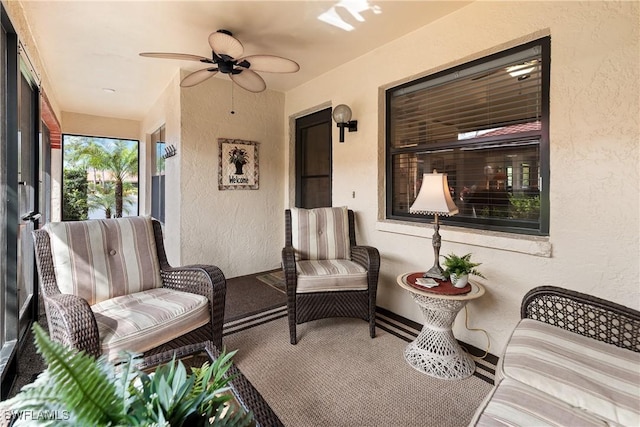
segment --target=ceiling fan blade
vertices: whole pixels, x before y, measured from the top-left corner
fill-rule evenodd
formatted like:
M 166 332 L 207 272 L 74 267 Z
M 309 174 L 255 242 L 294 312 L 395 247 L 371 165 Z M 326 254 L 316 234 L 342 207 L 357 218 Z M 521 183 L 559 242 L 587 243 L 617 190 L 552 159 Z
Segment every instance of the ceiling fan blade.
M 140 56 L 147 57 L 168 59 L 189 60 L 202 62 L 213 63 L 211 59 L 204 57 L 190 54 L 174 53 L 147 52 L 139 53 Z
M 254 71 L 281 73 L 290 73 L 297 72 L 300 68 L 299 64 L 289 59 L 271 55 L 253 55 L 242 58 L 238 60 L 238 65 L 245 68 L 249 68 Z
M 244 49 L 241 43 L 229 33 L 222 30 L 210 34 L 209 41 L 211 48 L 217 55 L 226 55 L 232 58 L 236 58 L 242 55 Z
M 263 92 L 266 88 L 266 84 L 260 75 L 248 69 L 243 69 L 240 73 L 236 74 L 229 74 L 230 78 L 237 84 L 244 89 L 254 93 Z
M 207 68 L 192 73 L 188 75 L 181 81 L 180 86 L 183 87 L 189 87 L 194 86 L 217 74 L 218 70 L 217 68 Z

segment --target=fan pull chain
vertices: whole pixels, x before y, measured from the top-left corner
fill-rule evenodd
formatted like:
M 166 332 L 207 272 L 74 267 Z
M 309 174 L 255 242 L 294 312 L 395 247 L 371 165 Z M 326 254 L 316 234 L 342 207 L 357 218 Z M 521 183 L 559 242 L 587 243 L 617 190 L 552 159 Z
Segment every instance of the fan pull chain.
M 234 107 L 234 85 L 232 81 L 231 88 L 231 109 L 230 114 L 235 114 Z

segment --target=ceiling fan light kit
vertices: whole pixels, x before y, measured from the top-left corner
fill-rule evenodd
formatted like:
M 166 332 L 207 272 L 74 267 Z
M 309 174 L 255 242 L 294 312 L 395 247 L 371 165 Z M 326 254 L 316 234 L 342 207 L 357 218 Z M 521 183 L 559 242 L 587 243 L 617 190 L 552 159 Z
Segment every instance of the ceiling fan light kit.
M 212 59 L 196 55 L 177 53 L 143 52 L 139 54 L 145 57 L 186 60 L 199 61 L 210 66 L 187 75 L 180 83 L 181 88 L 194 86 L 206 80 L 219 72 L 228 75 L 233 82 L 244 89 L 256 93 L 266 90 L 266 84 L 261 76 L 255 72 L 291 73 L 296 72 L 301 68 L 295 61 L 277 56 L 271 55 L 254 55 L 241 57 L 244 52 L 244 48 L 241 42 L 233 37 L 232 33 L 226 30 L 219 30 L 210 35 L 208 39 L 212 52 Z

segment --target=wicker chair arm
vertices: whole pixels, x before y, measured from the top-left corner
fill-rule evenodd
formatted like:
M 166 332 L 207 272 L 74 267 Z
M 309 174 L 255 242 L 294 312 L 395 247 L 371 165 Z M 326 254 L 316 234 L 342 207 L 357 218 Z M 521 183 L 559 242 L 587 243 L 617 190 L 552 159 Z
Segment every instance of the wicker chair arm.
M 521 317 L 532 319 L 543 322 L 604 342 L 640 353 L 640 312 L 616 303 L 578 292 L 554 286 L 541 286 L 533 289 L 524 296 L 521 307 Z
M 180 291 L 192 293 L 204 296 L 209 300 L 209 304 L 212 329 L 212 340 L 215 345 L 221 347 L 222 345 L 222 332 L 226 294 L 226 280 L 224 275 L 218 267 L 213 265 L 189 265 L 175 268 L 165 268 L 161 270 L 161 274 L 164 287 Z
M 294 296 L 297 285 L 297 274 L 295 256 L 295 249 L 291 246 L 285 246 L 282 250 L 282 264 L 285 277 L 285 282 L 288 295 L 290 289 Z
M 352 260 L 367 269 L 367 271 L 375 270 L 377 271 L 379 270 L 380 260 L 379 252 L 376 248 L 369 246 L 351 246 L 351 256 Z
M 369 246 L 351 246 L 351 257 L 353 261 L 361 265 L 367 270 L 369 291 L 370 295 L 370 309 L 373 310 L 371 315 L 375 316 L 375 295 L 376 297 L 380 265 L 380 257 L 379 252 L 376 248 Z
M 94 314 L 87 301 L 80 297 L 70 294 L 56 294 L 44 298 L 45 307 L 47 312 L 49 333 L 52 339 L 65 345 L 76 348 L 96 358 L 101 355 L 101 349 L 98 328 Z

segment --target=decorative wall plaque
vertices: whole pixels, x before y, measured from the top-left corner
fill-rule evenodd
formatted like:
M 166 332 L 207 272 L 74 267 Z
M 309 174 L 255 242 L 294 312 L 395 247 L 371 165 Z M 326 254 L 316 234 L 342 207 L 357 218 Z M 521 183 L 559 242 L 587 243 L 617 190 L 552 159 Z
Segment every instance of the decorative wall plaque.
M 219 150 L 219 169 L 218 174 L 219 190 L 259 189 L 258 142 L 235 139 L 218 138 Z

